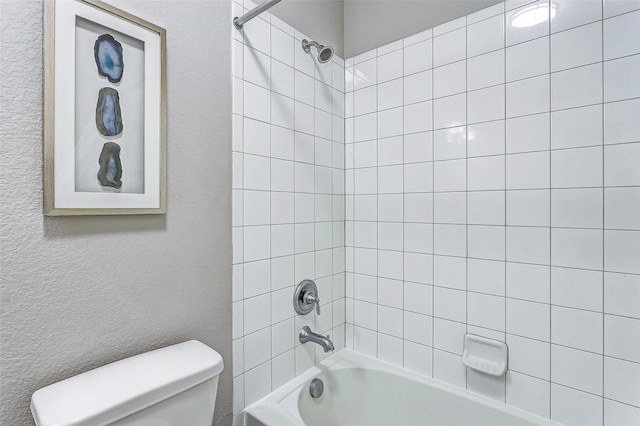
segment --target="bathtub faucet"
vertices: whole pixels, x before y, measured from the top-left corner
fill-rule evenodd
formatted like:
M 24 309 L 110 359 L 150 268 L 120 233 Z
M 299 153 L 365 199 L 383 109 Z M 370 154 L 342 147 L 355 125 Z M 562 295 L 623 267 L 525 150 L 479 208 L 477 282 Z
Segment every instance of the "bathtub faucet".
M 299 335 L 299 339 L 300 343 L 305 343 L 310 341 L 317 344 L 322 345 L 324 352 L 334 351 L 334 346 L 328 335 L 326 336 L 312 332 L 308 326 L 304 326 L 300 331 Z

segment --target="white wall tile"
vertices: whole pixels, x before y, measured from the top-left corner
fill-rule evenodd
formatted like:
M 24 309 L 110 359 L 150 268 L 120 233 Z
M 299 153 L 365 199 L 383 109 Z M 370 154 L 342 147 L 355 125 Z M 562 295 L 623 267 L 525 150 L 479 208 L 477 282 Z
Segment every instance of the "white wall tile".
M 399 93 L 404 93 L 404 105 L 430 100 L 432 97 L 432 71 L 430 70 L 409 75 L 402 80 L 396 80 L 400 86 Z
M 638 84 L 640 79 L 640 55 L 636 55 L 604 62 L 604 98 L 605 102 L 609 102 L 640 97 L 640 85 Z
M 441 287 L 444 287 L 465 290 L 466 286 L 466 259 L 462 257 L 440 256 L 434 256 L 434 285 Z
M 636 231 L 605 231 L 604 242 L 604 266 L 605 270 L 615 272 L 626 272 L 636 274 L 640 274 L 640 266 L 637 261 L 637 254 L 640 249 L 640 232 Z
M 640 406 L 640 395 L 637 391 L 637 387 L 640 382 L 640 364 L 611 358 L 605 356 L 604 367 L 604 397 L 611 399 L 638 407 Z
M 505 153 L 505 120 L 498 120 L 490 122 L 471 125 L 467 126 L 467 157 L 503 154 Z
M 461 94 L 438 99 L 433 102 L 433 125 L 435 129 L 454 127 L 460 126 L 466 122 L 466 94 Z M 407 130 L 407 121 L 408 117 L 405 117 L 405 133 L 413 133 Z M 414 131 L 418 131 L 431 130 L 423 125 L 421 128 Z M 424 114 L 419 117 L 423 120 L 425 120 Z M 409 107 L 405 107 L 405 112 Z M 413 118 L 410 120 L 419 118 L 417 117 Z M 409 126 L 415 126 L 415 124 Z
M 416 163 L 433 160 L 433 136 L 432 132 L 423 132 L 419 133 L 415 133 L 404 136 L 404 157 L 403 159 L 405 163 Z
M 640 408 L 638 408 L 613 401 L 606 399 L 604 401 L 604 411 L 605 425 L 610 426 L 618 425 L 631 426 L 640 418 Z
M 438 318 L 434 318 L 433 323 L 434 327 L 433 346 L 434 348 L 460 355 L 462 355 L 463 350 L 464 336 L 466 333 L 466 329 L 465 324 Z
M 403 50 L 398 50 L 381 56 L 377 59 L 377 68 L 378 82 L 382 83 L 383 82 L 402 77 L 403 73 Z M 345 84 L 345 89 L 349 87 Z
M 403 362 L 406 369 L 418 372 L 425 375 L 430 376 L 432 375 L 432 348 L 427 346 L 404 340 L 403 354 L 404 358 Z
M 452 128 L 437 130 L 433 132 L 434 145 L 433 154 L 434 160 L 444 160 L 461 158 L 465 158 L 466 154 L 466 127 L 452 127 Z
M 466 188 L 466 160 L 449 160 L 443 161 L 435 162 L 433 166 L 434 177 L 433 184 L 433 190 L 438 192 L 457 191 L 464 191 Z
M 466 27 L 464 27 L 433 38 L 433 65 L 436 67 L 457 61 L 462 60 L 466 58 Z
M 550 382 L 511 371 L 508 371 L 506 377 L 506 403 L 546 418 L 550 417 Z
M 506 42 L 507 46 L 523 42 L 547 35 L 549 32 L 549 25 L 545 22 L 531 26 L 525 26 L 517 27 L 512 24 L 513 19 L 517 15 L 533 8 L 548 8 L 549 1 L 543 0 L 535 3 L 510 10 L 506 13 Z
M 630 336 L 637 336 L 640 332 L 640 320 L 610 315 L 604 315 L 604 355 L 634 362 L 640 362 L 640 344 L 637 339 L 630 338 Z
M 377 107 L 376 96 L 377 95 L 376 86 L 371 86 L 366 88 L 354 91 L 354 116 L 362 115 L 371 113 L 376 111 Z
M 552 344 L 551 349 L 551 382 L 560 384 L 597 395 L 603 395 L 603 359 L 602 355 L 592 353 Z
M 506 120 L 506 153 L 512 153 L 538 151 L 549 149 L 550 145 L 550 117 L 548 113 L 531 115 Z
M 552 110 L 557 110 L 594 104 L 602 102 L 602 64 L 594 64 L 555 73 L 551 74 L 551 106 Z
M 505 256 L 505 228 L 501 226 L 488 226 L 470 225 L 467 232 L 468 256 L 474 258 L 494 260 L 504 260 Z
M 382 110 L 399 107 L 403 105 L 403 82 L 401 78 L 377 85 L 377 105 L 377 109 Z
M 408 134 L 432 130 L 433 126 L 432 121 L 432 101 L 427 101 L 409 105 L 404 107 L 403 113 L 404 125 L 404 133 Z
M 544 112 L 549 109 L 550 95 L 549 75 L 539 76 L 506 84 L 506 115 L 508 118 Z
M 549 73 L 550 68 L 549 59 L 549 37 L 545 37 L 512 46 L 506 49 L 506 81 L 511 82 L 541 75 Z
M 553 267 L 551 270 L 551 304 L 600 312 L 603 305 L 603 273 L 599 271 L 593 271 L 569 268 Z
M 498 85 L 491 87 L 470 92 L 467 97 L 468 109 L 468 120 L 469 124 L 496 120 L 505 118 L 505 85 Z
M 466 256 L 467 251 L 466 250 L 467 245 L 466 236 L 466 225 L 452 225 L 436 224 L 434 227 L 434 253 L 436 254 L 454 256 Z
M 597 426 L 602 424 L 603 411 L 602 408 L 602 399 L 598 396 L 552 383 L 551 386 L 551 418 L 564 424 L 573 425 Z
M 412 342 L 430 346 L 432 343 L 432 317 L 411 312 L 404 311 L 404 339 Z
M 640 99 L 631 100 L 605 104 L 604 109 L 604 143 L 609 144 L 640 141 L 640 123 L 633 119 L 640 111 Z
M 607 18 L 635 10 L 640 8 L 636 1 L 632 0 L 604 0 L 603 11 L 603 18 Z
M 550 156 L 548 152 L 533 152 L 535 153 L 513 154 L 506 156 L 506 189 L 541 189 L 550 187 Z
M 602 353 L 603 327 L 603 315 L 600 313 L 591 312 L 580 309 L 575 309 L 552 306 L 551 339 L 552 343 L 597 353 Z
M 491 156 L 469 159 L 467 163 L 468 182 L 467 187 L 468 191 L 483 190 L 500 190 L 505 188 L 505 156 Z
M 513 263 L 510 262 L 506 264 L 506 295 L 509 297 L 526 300 L 544 303 L 549 303 L 550 297 L 550 274 L 548 266 Z
M 403 49 L 404 64 L 403 71 L 405 76 L 432 68 L 432 40 L 429 39 L 409 46 Z
M 433 70 L 433 97 L 438 98 L 448 96 L 464 92 L 466 91 L 466 80 L 467 78 L 466 71 L 467 66 L 466 61 L 461 61 L 438 67 Z
M 551 29 L 553 33 L 561 31 L 601 19 L 602 17 L 602 5 L 600 0 L 584 0 L 579 3 L 569 0 L 562 0 L 552 3 L 556 5 L 556 14 L 554 18 L 551 22 Z
M 462 322 L 466 322 L 466 300 L 467 293 L 462 290 L 453 289 L 438 287 L 434 287 L 434 309 L 433 313 L 434 317 L 446 319 L 453 321 Z
M 551 224 L 555 227 L 602 228 L 603 214 L 603 194 L 601 188 L 583 188 L 581 189 L 555 189 L 551 191 Z
M 508 334 L 506 338 L 506 342 L 509 348 L 509 370 L 516 371 L 531 376 L 548 381 L 550 377 L 551 360 L 550 355 L 550 344 L 542 341 Z
M 506 224 L 516 226 L 550 226 L 550 190 L 516 190 L 506 192 Z
M 461 361 L 461 356 L 438 350 L 433 350 L 433 375 L 434 379 L 439 380 L 453 386 L 464 388 L 466 387 L 466 368 Z
M 551 36 L 551 71 L 553 72 L 594 63 L 598 62 L 602 60 L 602 22 L 596 22 L 594 23 L 558 33 Z
M 550 309 L 549 305 L 539 303 L 506 298 L 506 329 L 507 333 L 544 341 L 549 341 L 550 337 Z
M 467 219 L 469 224 L 500 225 L 505 225 L 505 196 L 504 191 L 483 191 L 481 192 L 472 192 L 468 193 Z
M 467 56 L 471 57 L 499 49 L 504 48 L 504 22 L 503 15 L 497 14 L 496 16 L 468 25 L 467 30 Z
M 430 285 L 408 282 L 404 282 L 404 290 L 402 290 L 402 284 L 400 292 L 404 291 L 403 299 L 400 304 L 404 310 L 425 315 L 432 315 L 433 297 L 433 287 Z
M 631 317 L 636 318 L 640 318 L 640 276 L 612 273 L 604 273 L 604 309 L 606 313 Z
M 602 145 L 602 105 L 596 105 L 559 111 L 551 113 L 551 145 L 552 149 L 592 146 Z
M 468 290 L 476 292 L 501 296 L 505 296 L 505 263 L 498 261 L 475 259 L 468 259 L 467 264 L 467 275 L 468 273 L 467 286 Z
M 551 264 L 555 266 L 573 267 L 587 269 L 602 269 L 603 265 L 603 236 L 602 231 L 598 230 L 580 229 L 567 229 L 553 228 L 551 232 Z
M 375 58 L 361 63 L 354 64 L 354 89 L 356 90 L 367 87 L 373 85 L 377 83 L 377 63 Z
M 629 144 L 610 146 L 605 146 L 604 151 L 604 186 L 640 186 L 640 171 L 637 166 L 640 155 L 640 143 Z
M 493 330 L 504 331 L 505 327 L 505 297 L 486 295 L 478 293 L 469 292 L 467 299 L 467 307 L 468 323 Z
M 495 51 L 467 59 L 467 89 L 469 91 L 505 83 L 505 55 L 503 50 L 497 50 Z
M 614 17 L 603 22 L 604 27 L 604 55 L 606 60 L 640 53 L 640 45 L 637 40 L 640 38 L 640 29 L 637 24 L 640 18 L 640 12 L 634 12 Z
M 450 193 L 438 193 L 434 194 L 434 222 L 439 223 L 462 224 L 466 223 L 466 194 L 463 192 L 452 192 Z
M 400 135 L 403 133 L 403 108 L 395 108 L 388 110 L 378 112 L 378 137 L 382 138 Z

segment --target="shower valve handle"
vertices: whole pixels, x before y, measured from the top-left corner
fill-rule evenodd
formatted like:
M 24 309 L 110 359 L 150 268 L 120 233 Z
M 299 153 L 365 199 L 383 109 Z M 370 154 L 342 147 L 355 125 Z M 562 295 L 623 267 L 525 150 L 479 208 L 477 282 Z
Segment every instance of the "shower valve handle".
M 311 304 L 315 304 L 316 310 L 317 315 L 320 315 L 320 299 L 312 292 L 310 291 L 305 293 L 304 298 L 305 303 Z

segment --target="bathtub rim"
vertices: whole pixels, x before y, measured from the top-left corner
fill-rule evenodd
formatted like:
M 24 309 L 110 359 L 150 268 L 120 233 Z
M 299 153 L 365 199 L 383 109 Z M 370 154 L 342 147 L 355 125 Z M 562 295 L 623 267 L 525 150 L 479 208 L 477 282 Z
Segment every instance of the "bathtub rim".
M 246 407 L 242 412 L 246 422 L 247 415 L 266 425 L 291 426 L 306 426 L 298 410 L 298 394 L 305 384 L 318 375 L 327 370 L 336 370 L 352 368 L 359 368 L 377 370 L 393 374 L 484 405 L 541 426 L 564 426 L 563 424 L 493 399 L 458 388 L 420 373 L 409 370 L 349 349 L 343 348 L 257 401 Z

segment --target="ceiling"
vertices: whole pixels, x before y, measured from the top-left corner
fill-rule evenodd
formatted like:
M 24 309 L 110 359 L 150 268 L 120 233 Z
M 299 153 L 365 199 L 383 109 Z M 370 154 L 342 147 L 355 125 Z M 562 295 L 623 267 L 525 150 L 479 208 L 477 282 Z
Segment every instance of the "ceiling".
M 351 57 L 377 47 L 433 27 L 465 15 L 469 14 L 500 2 L 500 0 L 344 0 L 344 54 L 346 58 Z

